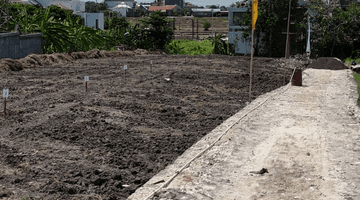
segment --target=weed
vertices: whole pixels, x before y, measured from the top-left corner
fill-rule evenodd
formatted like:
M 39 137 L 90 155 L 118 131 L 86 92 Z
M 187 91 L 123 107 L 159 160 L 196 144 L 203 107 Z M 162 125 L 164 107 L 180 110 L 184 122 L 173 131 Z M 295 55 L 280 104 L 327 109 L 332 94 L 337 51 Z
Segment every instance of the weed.
M 357 89 L 359 96 L 358 100 L 357 101 L 358 106 L 360 107 L 360 74 L 354 72 L 353 75 L 355 80 L 358 85 Z

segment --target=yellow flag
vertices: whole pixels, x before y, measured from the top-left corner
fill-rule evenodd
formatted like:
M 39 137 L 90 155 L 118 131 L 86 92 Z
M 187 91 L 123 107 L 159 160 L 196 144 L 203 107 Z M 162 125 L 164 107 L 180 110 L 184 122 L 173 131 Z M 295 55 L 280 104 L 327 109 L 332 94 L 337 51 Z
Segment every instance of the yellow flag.
M 258 15 L 258 0 L 253 0 L 252 7 L 252 29 L 255 29 L 255 26 Z

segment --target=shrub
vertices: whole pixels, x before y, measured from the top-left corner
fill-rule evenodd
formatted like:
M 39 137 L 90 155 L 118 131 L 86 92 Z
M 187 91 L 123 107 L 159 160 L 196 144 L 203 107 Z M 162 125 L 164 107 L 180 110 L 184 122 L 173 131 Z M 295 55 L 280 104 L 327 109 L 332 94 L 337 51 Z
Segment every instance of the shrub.
M 167 45 L 166 44 L 165 52 L 169 54 L 173 54 L 190 55 L 201 55 L 205 54 L 207 55 L 212 54 L 214 47 L 212 46 L 212 42 L 209 40 L 198 41 L 184 40 L 173 40 L 172 42 Z
M 206 30 L 207 30 L 211 27 L 211 23 L 207 21 L 204 22 L 202 27 Z

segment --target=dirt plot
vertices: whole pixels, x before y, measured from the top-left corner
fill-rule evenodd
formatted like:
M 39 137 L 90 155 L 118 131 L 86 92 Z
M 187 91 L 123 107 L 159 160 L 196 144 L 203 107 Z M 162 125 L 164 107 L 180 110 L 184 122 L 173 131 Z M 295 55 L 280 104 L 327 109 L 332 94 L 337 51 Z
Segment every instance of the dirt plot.
M 215 55 L 201 56 L 139 55 L 97 59 L 97 58 L 76 60 L 69 63 L 39 66 L 32 68 L 25 66 L 19 71 L 9 71 L 0 74 L 0 88 L 8 88 L 10 92 L 7 102 L 7 112 L 6 119 L 3 114 L 0 121 L 1 130 L 0 139 L 0 199 L 125 199 L 154 175 L 173 161 L 193 144 L 225 120 L 246 106 L 248 98 L 249 74 L 249 58 Z M 283 85 L 289 81 L 291 70 L 281 67 L 281 61 L 269 58 L 255 58 L 253 85 L 253 99 L 260 95 Z M 89 76 L 88 91 L 85 91 L 84 76 Z M 124 64 L 128 67 L 125 80 Z

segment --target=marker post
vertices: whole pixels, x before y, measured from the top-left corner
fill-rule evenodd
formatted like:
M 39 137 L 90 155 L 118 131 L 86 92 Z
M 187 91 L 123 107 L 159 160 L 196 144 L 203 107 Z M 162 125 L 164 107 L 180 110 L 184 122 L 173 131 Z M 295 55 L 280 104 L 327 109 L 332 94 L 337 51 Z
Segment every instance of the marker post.
M 126 64 L 125 66 L 124 64 L 124 75 L 125 85 L 126 83 L 126 70 L 128 69 Z
M 9 90 L 7 89 L 3 89 L 4 104 L 4 115 L 6 115 L 6 99 L 8 98 L 9 94 Z
M 150 71 L 151 73 L 152 71 L 152 61 L 151 59 Z
M 85 83 L 86 91 L 87 93 L 87 83 L 89 80 L 89 76 L 84 76 Z

